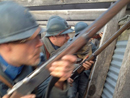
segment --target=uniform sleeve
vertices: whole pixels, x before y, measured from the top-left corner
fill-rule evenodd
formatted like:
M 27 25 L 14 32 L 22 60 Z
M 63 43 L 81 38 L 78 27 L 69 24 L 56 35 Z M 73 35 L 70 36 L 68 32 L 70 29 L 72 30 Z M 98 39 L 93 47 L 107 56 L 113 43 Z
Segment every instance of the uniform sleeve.
M 51 93 L 50 94 L 50 98 L 61 98 L 62 95 L 62 98 L 68 98 L 68 93 L 69 85 L 66 81 L 65 83 L 66 87 L 64 90 L 62 90 L 56 87 L 53 87 Z M 41 84 L 36 90 L 36 98 L 45 98 L 46 89 L 47 89 L 49 81 L 50 81 L 50 78 L 49 78 Z
M 36 95 L 36 98 L 44 98 L 45 96 L 46 91 L 48 84 L 50 80 L 50 77 L 44 81 L 41 85 L 37 87 L 33 93 L 37 94 Z
M 50 98 L 68 98 L 68 93 L 69 85 L 66 81 L 66 85 L 65 83 L 66 87 L 64 90 L 58 89 L 60 88 L 53 87 L 52 92 L 51 90 Z

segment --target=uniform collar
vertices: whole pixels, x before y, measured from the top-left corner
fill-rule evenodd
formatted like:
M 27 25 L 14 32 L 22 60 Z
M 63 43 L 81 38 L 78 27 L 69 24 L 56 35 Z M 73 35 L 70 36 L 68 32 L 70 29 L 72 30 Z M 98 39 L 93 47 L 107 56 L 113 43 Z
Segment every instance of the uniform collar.
M 23 66 L 23 65 L 19 67 L 16 67 L 7 63 L 1 55 L 0 56 L 0 62 L 2 63 L 2 67 L 4 72 L 7 76 L 13 80 L 21 73 Z

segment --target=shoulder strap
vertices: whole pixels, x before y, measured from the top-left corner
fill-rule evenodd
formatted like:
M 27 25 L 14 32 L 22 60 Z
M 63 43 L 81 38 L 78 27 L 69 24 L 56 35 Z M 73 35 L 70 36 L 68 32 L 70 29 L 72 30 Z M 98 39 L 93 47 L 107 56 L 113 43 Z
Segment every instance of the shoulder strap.
M 47 60 L 49 59 L 50 55 L 44 43 L 43 44 L 43 45 L 45 49 Z
M 12 88 L 14 86 L 9 82 L 1 75 L 0 76 L 0 81 L 1 81 L 5 84 L 10 88 Z
M 1 81 L 10 88 L 14 87 L 13 86 L 13 82 L 10 78 L 9 80 L 9 77 L 5 75 L 5 74 L 2 70 L 1 65 L 0 67 L 0 81 Z

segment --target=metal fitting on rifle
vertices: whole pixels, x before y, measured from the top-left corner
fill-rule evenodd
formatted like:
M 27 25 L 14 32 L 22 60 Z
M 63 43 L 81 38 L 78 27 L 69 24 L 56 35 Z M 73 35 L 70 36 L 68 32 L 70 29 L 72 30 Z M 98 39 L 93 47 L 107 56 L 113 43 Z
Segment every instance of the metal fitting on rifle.
M 35 76 L 40 72 L 40 68 L 37 68 L 31 75 L 27 77 L 22 80 L 23 83 L 27 83 Z

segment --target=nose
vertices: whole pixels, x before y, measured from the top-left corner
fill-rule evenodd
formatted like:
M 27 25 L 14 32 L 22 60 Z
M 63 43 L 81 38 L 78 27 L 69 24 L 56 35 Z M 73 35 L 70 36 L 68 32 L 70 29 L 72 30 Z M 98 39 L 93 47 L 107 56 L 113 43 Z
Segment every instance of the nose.
M 70 39 L 69 35 L 67 34 L 66 38 L 69 39 Z

